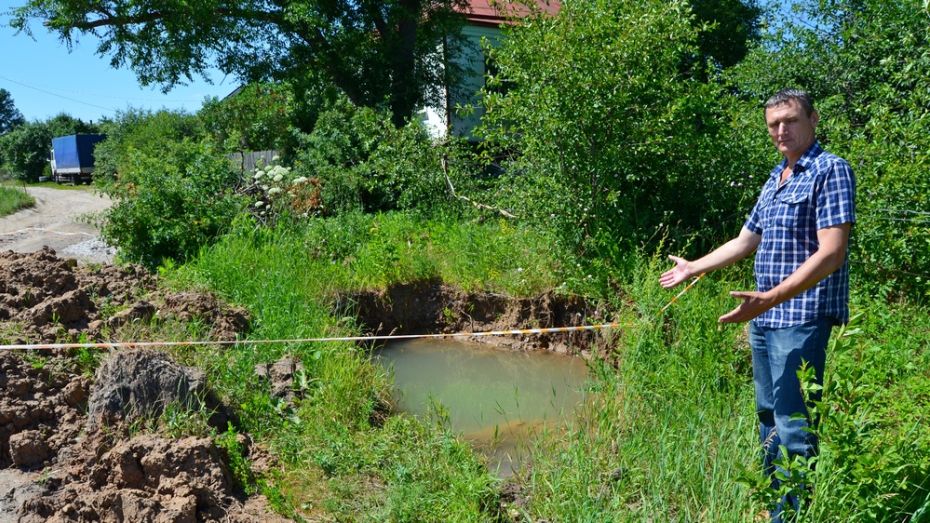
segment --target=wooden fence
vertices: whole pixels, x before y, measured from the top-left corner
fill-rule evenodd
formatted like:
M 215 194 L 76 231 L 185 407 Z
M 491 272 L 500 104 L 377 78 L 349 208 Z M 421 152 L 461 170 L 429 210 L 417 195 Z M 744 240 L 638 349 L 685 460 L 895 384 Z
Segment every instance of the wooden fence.
M 272 150 L 264 151 L 246 151 L 228 154 L 227 157 L 235 168 L 243 174 L 250 174 L 254 172 L 258 166 L 263 166 L 271 164 L 274 157 L 278 156 L 278 151 Z

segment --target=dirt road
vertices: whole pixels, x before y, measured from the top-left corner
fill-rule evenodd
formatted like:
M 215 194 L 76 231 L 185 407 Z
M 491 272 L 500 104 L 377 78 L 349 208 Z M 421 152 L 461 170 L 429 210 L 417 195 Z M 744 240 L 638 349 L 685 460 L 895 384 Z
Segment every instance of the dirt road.
M 88 215 L 107 209 L 112 204 L 109 199 L 90 190 L 69 190 L 40 187 L 31 187 L 26 190 L 36 199 L 36 205 L 0 219 L 0 250 L 11 250 L 25 253 L 37 251 L 44 245 L 51 247 L 63 258 L 74 258 L 83 263 L 107 263 L 112 261 L 115 251 L 100 240 L 98 230 L 85 222 Z

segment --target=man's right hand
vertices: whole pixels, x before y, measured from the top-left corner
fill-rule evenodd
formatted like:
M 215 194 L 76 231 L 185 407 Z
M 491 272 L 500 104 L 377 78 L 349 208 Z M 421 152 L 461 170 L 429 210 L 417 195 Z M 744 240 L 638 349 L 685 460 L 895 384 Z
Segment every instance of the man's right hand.
M 690 262 L 682 258 L 670 255 L 669 254 L 669 259 L 675 262 L 676 266 L 662 274 L 659 280 L 660 285 L 664 288 L 672 288 L 689 278 L 694 274 L 690 267 Z

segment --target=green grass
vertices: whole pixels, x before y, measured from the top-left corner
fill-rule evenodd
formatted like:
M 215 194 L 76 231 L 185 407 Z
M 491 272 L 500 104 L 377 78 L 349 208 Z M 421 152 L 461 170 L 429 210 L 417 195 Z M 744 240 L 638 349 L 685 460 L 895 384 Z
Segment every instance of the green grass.
M 71 190 L 90 191 L 94 190 L 93 185 L 81 184 L 74 185 L 62 183 L 60 184 L 53 181 L 23 183 L 15 180 L 6 180 L 0 182 L 0 186 L 17 187 L 36 187 L 57 189 L 64 190 Z
M 4 186 L 0 186 L 0 216 L 6 216 L 24 208 L 35 206 L 35 199 L 22 189 Z
M 392 416 L 382 428 L 371 424 L 377 410 L 388 396 L 390 384 L 384 372 L 369 361 L 368 351 L 347 343 L 244 346 L 235 350 L 202 351 L 181 356 L 206 369 L 214 384 L 229 403 L 238 406 L 244 429 L 264 441 L 285 462 L 284 474 L 267 488 L 280 499 L 285 512 L 300 513 L 307 507 L 321 507 L 343 519 L 379 521 L 484 521 L 495 518 L 496 480 L 483 468 L 482 461 L 442 423 Z M 286 338 L 352 334 L 358 331 L 354 320 L 336 316 L 333 305 L 338 293 L 360 289 L 381 289 L 392 283 L 437 278 L 466 289 L 488 289 L 522 296 L 559 286 L 560 262 L 548 238 L 501 223 L 475 224 L 422 220 L 403 213 L 377 216 L 352 215 L 330 220 L 316 220 L 302 228 L 258 229 L 245 222 L 190 264 L 168 274 L 177 286 L 206 285 L 232 301 L 247 306 L 255 316 L 254 338 Z M 299 357 L 308 368 L 302 400 L 292 409 L 275 401 L 253 374 L 254 365 L 274 361 L 286 353 Z M 304 480 L 293 480 L 299 471 Z
M 659 289 L 656 281 L 666 262 L 634 252 L 618 262 L 580 263 L 544 235 L 505 222 L 473 223 L 419 219 L 405 213 L 317 220 L 299 228 L 260 229 L 240 220 L 231 233 L 186 266 L 165 272 L 176 286 L 205 285 L 254 313 L 254 338 L 325 336 L 358 333 L 354 319 L 334 316 L 333 301 L 341 291 L 383 288 L 392 283 L 436 277 L 458 287 L 527 295 L 556 288 L 607 298 L 626 326 L 612 343 L 607 361 L 593 363 L 589 399 L 571 424 L 543 435 L 532 444 L 532 467 L 519 476 L 530 502 L 516 511 L 515 521 L 754 521 L 765 508 L 760 482 L 749 351 L 742 326 L 719 326 L 715 318 L 734 305 L 726 291 L 751 285 L 745 273 L 750 264 L 706 277 L 660 319 L 655 314 L 675 293 Z M 308 344 L 184 352 L 179 356 L 206 369 L 215 388 L 239 411 L 243 427 L 282 459 L 283 470 L 261 481 L 262 489 L 283 513 L 350 521 L 494 521 L 511 517 L 497 512 L 497 481 L 482 468 L 482 459 L 452 433 L 439 415 L 433 421 L 393 415 L 382 425 L 371 422 L 389 390 L 388 376 L 370 362 L 366 350 L 350 344 Z M 930 420 L 930 356 L 926 309 L 910 304 L 891 304 L 856 295 L 853 310 L 864 311 L 859 334 L 842 338 L 830 355 L 824 409 L 822 460 L 813 477 L 815 500 L 803 521 L 899 521 L 929 509 Z M 294 408 L 277 403 L 253 374 L 254 364 L 272 362 L 287 352 L 300 358 L 308 369 Z

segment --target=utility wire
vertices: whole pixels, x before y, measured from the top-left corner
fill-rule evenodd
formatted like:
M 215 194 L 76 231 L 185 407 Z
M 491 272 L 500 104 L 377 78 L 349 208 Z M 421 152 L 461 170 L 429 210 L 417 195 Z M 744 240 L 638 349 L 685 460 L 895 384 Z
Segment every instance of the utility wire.
M 109 112 L 116 112 L 117 109 L 94 104 L 59 94 L 23 83 L 0 75 L 0 80 L 4 80 L 21 86 L 41 92 L 45 94 L 92 107 L 105 110 Z

